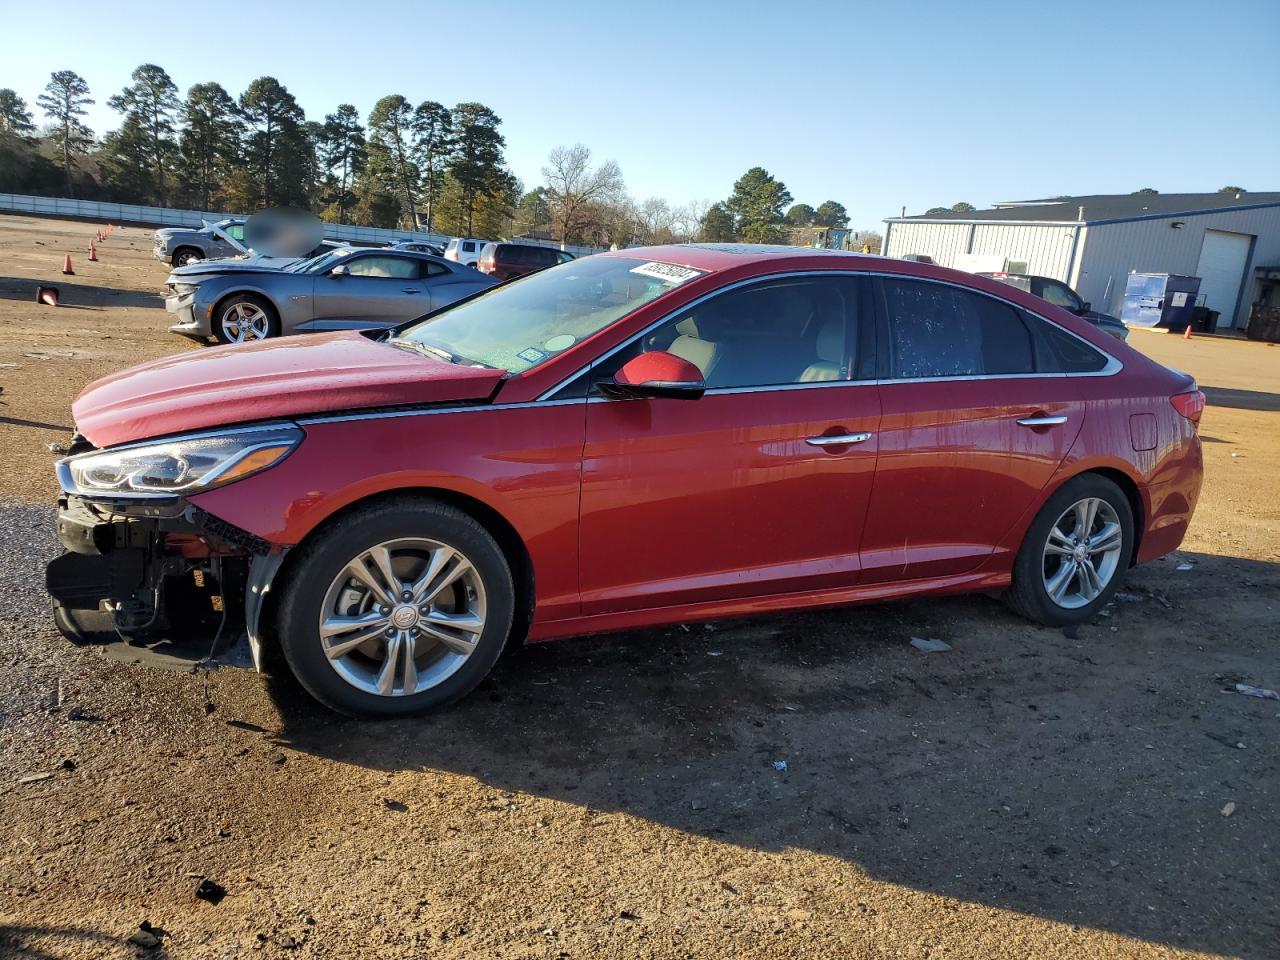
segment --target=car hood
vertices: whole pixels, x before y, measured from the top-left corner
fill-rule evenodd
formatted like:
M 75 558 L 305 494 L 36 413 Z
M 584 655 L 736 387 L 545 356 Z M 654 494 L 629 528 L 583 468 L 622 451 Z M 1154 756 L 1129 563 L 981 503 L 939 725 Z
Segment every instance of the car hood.
M 274 273 L 295 262 L 298 258 L 287 258 L 254 256 L 252 257 L 224 258 L 201 260 L 173 269 L 170 275 L 170 282 L 193 282 L 191 278 L 203 279 L 213 275 L 232 273 Z
M 114 374 L 90 384 L 72 404 L 76 428 L 95 446 L 102 447 L 247 422 L 383 407 L 486 400 L 494 393 L 506 371 L 459 365 L 374 341 L 356 332 L 346 332 L 288 337 L 247 344 L 203 349 L 147 363 Z

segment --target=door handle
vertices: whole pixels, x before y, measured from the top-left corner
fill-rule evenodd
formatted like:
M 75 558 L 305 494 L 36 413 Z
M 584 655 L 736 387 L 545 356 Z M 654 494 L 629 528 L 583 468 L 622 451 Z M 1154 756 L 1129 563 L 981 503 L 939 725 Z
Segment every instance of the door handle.
M 854 444 L 863 442 L 871 438 L 872 434 L 868 432 L 829 436 L 825 435 L 807 438 L 805 442 L 810 445 L 819 447 Z
M 1017 424 L 1027 427 L 1040 427 L 1060 425 L 1067 422 L 1068 417 L 1064 415 L 1051 416 L 1047 415 L 1040 415 L 1018 419 Z
M 408 294 L 417 294 L 422 292 L 420 288 L 407 287 L 402 288 L 402 292 Z

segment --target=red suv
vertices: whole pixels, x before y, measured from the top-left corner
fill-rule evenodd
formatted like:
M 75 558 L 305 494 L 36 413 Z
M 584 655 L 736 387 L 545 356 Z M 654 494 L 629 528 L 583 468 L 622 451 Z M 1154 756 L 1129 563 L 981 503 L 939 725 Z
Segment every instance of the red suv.
M 478 270 L 499 280 L 506 280 L 536 272 L 574 259 L 573 255 L 555 248 L 517 243 L 489 242 L 483 248 L 476 266 Z
M 1128 566 L 1164 555 L 1181 543 L 1200 491 L 1202 462 L 1196 426 L 1205 401 L 1192 379 L 1157 364 L 1069 313 L 1008 285 L 925 264 L 833 252 L 730 246 L 660 246 L 598 255 L 494 289 L 388 333 L 342 332 L 216 348 L 141 365 L 91 384 L 73 405 L 79 436 L 60 466 L 62 555 L 46 571 L 60 628 L 75 639 L 101 632 L 144 640 L 201 618 L 224 643 L 242 624 L 256 650 L 276 644 L 303 685 L 330 708 L 353 714 L 406 714 L 450 702 L 474 688 L 509 642 L 926 594 L 996 590 L 1032 621 L 1061 625 L 1088 619 L 1110 600 Z

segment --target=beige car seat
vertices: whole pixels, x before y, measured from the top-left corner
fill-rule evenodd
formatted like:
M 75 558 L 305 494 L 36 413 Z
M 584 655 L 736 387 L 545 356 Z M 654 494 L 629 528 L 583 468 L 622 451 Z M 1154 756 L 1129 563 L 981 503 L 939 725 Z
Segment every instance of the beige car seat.
M 842 371 L 845 355 L 845 334 L 843 321 L 838 320 L 829 320 L 820 328 L 816 343 L 818 361 L 808 366 L 801 374 L 799 382 L 812 382 L 833 381 L 842 379 Z

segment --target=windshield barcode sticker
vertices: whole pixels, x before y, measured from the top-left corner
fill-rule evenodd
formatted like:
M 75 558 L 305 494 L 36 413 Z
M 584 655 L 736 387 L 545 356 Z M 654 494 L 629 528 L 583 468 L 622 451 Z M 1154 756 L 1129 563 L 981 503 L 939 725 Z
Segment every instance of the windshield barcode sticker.
M 648 262 L 637 267 L 631 269 L 631 273 L 642 275 L 672 284 L 679 284 L 700 275 L 701 271 L 682 266 L 659 262 Z

